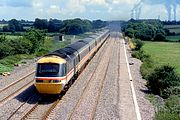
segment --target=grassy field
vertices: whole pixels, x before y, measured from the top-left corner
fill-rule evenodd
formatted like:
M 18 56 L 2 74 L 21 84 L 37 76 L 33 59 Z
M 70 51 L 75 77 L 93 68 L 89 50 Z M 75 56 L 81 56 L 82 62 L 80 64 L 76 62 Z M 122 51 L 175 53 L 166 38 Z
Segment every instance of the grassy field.
M 176 28 L 180 28 L 180 25 L 165 25 L 164 28 L 171 29 Z
M 16 39 L 20 37 L 21 37 L 23 36 L 18 36 L 10 35 L 5 36 L 8 38 L 6 39 Z
M 9 25 L 7 24 L 0 24 L 0 28 L 4 28 L 2 27 Z
M 180 35 L 176 35 L 174 36 L 168 36 L 165 38 L 169 41 L 175 42 L 180 40 Z
M 170 30 L 170 32 L 175 32 L 176 34 L 180 33 L 180 25 L 165 25 L 164 28 L 166 28 Z
M 152 59 L 155 61 L 156 65 L 157 66 L 167 64 L 171 65 L 175 67 L 179 75 L 180 73 L 180 61 L 179 63 L 180 59 L 180 43 L 163 42 L 145 42 L 144 47 L 143 45 L 143 49 L 147 54 L 151 55 Z
M 170 32 L 174 32 L 175 34 L 179 34 L 180 32 L 180 28 L 173 28 L 168 30 L 170 30 Z

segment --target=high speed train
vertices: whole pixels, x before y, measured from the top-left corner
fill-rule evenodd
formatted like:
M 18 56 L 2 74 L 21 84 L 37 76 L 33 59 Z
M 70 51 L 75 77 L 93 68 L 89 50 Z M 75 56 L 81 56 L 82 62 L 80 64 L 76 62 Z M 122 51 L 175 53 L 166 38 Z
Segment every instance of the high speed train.
M 45 56 L 38 60 L 37 65 L 35 79 L 35 86 L 39 93 L 46 94 L 59 94 L 69 82 L 73 76 L 77 74 L 85 64 L 95 53 L 100 47 L 102 45 L 109 35 L 109 31 L 107 30 L 103 32 L 102 32 L 98 35 L 92 36 L 92 37 L 81 40 L 80 40 L 69 45 L 64 48 L 55 51 Z

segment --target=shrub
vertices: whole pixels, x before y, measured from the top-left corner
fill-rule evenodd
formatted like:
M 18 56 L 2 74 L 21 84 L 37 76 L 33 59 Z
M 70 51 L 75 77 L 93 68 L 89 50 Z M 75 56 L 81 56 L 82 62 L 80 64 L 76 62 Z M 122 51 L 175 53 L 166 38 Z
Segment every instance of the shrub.
M 6 41 L 8 42 L 1 42 L 0 45 L 0 58 L 6 57 L 7 56 L 15 54 L 14 53 L 14 48 L 8 44 L 10 42 Z
M 179 83 L 179 79 L 180 80 L 175 71 L 174 68 L 168 65 L 166 65 L 159 67 L 155 68 L 153 72 L 147 77 L 148 82 L 147 84 L 149 89 L 155 94 L 157 94 L 164 98 L 170 97 L 168 96 L 170 95 L 166 94 L 169 87 L 170 88 L 175 86 Z
M 143 62 L 145 61 L 149 61 L 150 59 L 150 55 L 145 54 L 145 52 L 141 49 L 138 51 L 136 51 L 132 53 L 132 57 L 139 59 Z
M 166 101 L 165 104 L 168 109 L 168 111 L 169 109 L 171 113 L 180 113 L 180 98 L 179 100 L 180 96 L 180 95 L 174 95 L 170 96 Z
M 135 50 L 140 50 L 143 45 L 143 43 L 140 39 L 136 39 L 133 41 L 136 47 L 135 46 Z
M 14 48 L 14 54 L 29 54 L 32 47 L 32 43 L 28 40 L 21 38 L 17 38 L 19 39 L 14 39 L 9 42 L 9 45 Z
M 161 33 L 157 33 L 157 34 L 154 39 L 156 41 L 165 41 L 166 40 L 166 36 L 165 35 Z
M 155 114 L 155 118 L 153 119 L 158 120 L 180 120 L 180 116 L 176 113 L 171 113 L 167 111 L 163 111 L 165 110 L 161 111 L 160 111 Z
M 153 71 L 154 66 L 153 61 L 150 56 L 151 55 L 147 55 L 141 48 L 139 51 L 135 51 L 132 53 L 132 57 L 139 59 L 144 63 L 141 65 L 140 71 L 144 79 L 145 78 L 146 79 L 149 74 Z
M 12 69 L 12 67 L 6 66 L 2 64 L 0 64 L 0 73 L 7 72 L 11 71 Z

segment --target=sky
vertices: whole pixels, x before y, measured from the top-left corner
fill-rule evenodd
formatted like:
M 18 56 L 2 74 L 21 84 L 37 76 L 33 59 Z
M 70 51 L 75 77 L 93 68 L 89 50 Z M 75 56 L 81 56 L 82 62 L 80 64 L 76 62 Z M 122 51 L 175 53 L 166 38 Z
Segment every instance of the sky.
M 0 19 L 4 19 L 9 20 L 13 18 L 18 19 L 33 20 L 36 18 L 51 19 L 49 18 L 63 19 L 61 20 L 67 19 L 78 18 L 94 20 L 96 19 L 109 20 L 129 20 L 131 17 L 131 11 L 134 5 L 138 3 L 139 0 L 0 0 Z M 142 11 L 140 18 L 158 18 L 158 16 L 163 20 L 167 20 L 167 13 L 166 8 L 161 4 L 157 4 L 159 5 L 143 5 L 141 12 Z M 178 5 L 177 14 L 177 19 L 180 19 L 180 15 L 178 15 L 178 11 L 180 14 L 180 9 Z

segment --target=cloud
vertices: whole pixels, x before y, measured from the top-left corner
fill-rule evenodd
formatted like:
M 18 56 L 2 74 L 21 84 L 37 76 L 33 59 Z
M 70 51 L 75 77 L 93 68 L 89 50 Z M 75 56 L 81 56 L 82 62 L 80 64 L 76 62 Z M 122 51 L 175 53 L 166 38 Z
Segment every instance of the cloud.
M 92 19 L 90 20 L 97 19 L 111 20 L 116 19 L 126 19 L 126 20 L 130 19 L 131 9 L 132 11 L 133 6 L 139 2 L 141 0 L 0 0 L 0 19 L 22 18 L 29 19 L 33 20 L 38 17 L 41 18 L 47 18 L 47 19 L 51 18 L 66 19 L 79 17 L 83 18 Z M 152 4 L 150 5 L 145 5 L 142 7 L 142 11 L 141 18 L 157 18 L 158 15 L 161 15 L 162 20 L 163 19 L 167 18 L 167 13 L 165 7 L 162 5 L 155 6 Z M 177 14 L 180 13 L 180 7 L 178 6 L 177 10 Z M 158 2 L 162 0 L 160 0 L 150 0 L 148 1 Z M 166 0 L 169 1 L 174 1 L 172 0 Z M 14 12 L 9 12 L 9 11 L 13 11 Z M 180 16 L 177 16 L 178 19 Z
M 67 9 L 64 11 L 71 13 L 71 14 L 78 13 L 84 13 L 86 10 L 85 5 L 80 2 L 82 1 L 78 0 L 69 0 L 69 3 L 68 1 L 67 5 L 65 9 Z
M 134 4 L 140 0 L 106 0 L 107 3 L 112 4 L 127 4 L 131 5 Z
M 47 12 L 49 13 L 47 14 L 54 14 L 59 13 L 60 15 L 61 11 L 61 10 L 59 6 L 55 5 L 51 5 Z
M 29 0 L 0 0 L 1 5 L 3 6 L 16 7 L 32 7 L 32 2 Z

